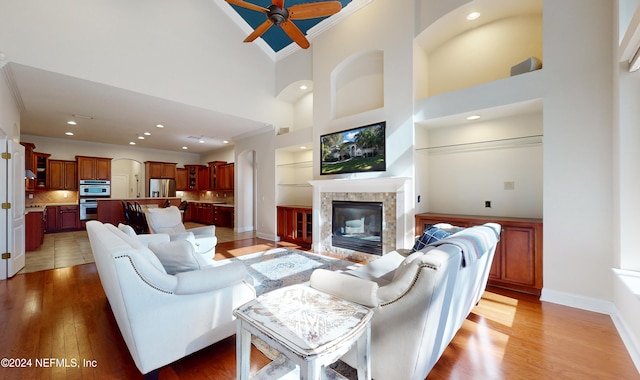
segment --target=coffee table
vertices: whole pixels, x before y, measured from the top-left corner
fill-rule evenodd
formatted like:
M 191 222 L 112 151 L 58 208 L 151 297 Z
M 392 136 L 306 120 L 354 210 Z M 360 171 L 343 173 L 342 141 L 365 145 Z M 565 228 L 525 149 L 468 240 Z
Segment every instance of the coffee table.
M 237 364 L 237 379 L 248 380 L 250 357 L 251 335 L 255 335 L 283 354 L 285 358 L 274 361 L 256 374 L 256 378 L 293 378 L 298 371 L 301 379 L 316 380 L 323 376 L 330 379 L 342 377 L 327 366 L 343 356 L 355 343 L 357 347 L 358 363 L 358 380 L 371 380 L 370 361 L 370 322 L 373 312 L 365 307 L 319 291 L 304 285 L 293 285 L 266 293 L 234 310 L 233 314 L 237 317 L 236 321 L 237 331 L 236 338 Z

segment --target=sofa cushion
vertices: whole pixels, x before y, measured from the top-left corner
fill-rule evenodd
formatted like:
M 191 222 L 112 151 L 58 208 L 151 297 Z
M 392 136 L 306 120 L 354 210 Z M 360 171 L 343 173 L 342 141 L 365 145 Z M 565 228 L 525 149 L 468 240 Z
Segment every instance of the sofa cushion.
M 138 255 L 149 261 L 152 265 L 160 271 L 166 273 L 165 269 L 161 263 L 155 255 L 142 243 L 136 238 L 132 238 L 125 233 L 120 230 L 116 227 L 110 224 L 104 224 L 105 228 L 110 231 L 138 252 Z
M 134 238 L 138 237 L 135 231 L 131 226 L 124 224 L 120 223 L 119 225 L 118 223 L 118 229 L 123 232 L 128 236 Z
M 168 274 L 175 274 L 183 272 L 197 270 L 209 266 L 207 262 L 202 258 L 200 254 L 196 253 L 193 244 L 186 240 L 178 240 L 169 242 L 155 243 L 150 243 L 149 248 L 158 258 Z

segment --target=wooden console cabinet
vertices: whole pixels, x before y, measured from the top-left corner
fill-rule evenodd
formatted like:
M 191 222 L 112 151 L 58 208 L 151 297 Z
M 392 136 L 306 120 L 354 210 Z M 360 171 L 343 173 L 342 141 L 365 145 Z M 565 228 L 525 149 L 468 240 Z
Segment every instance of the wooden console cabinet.
M 535 219 L 474 216 L 426 213 L 415 215 L 416 235 L 421 234 L 427 228 L 438 223 L 447 223 L 458 226 L 467 227 L 492 222 L 500 224 L 502 228 L 501 237 L 496 250 L 489 277 L 489 285 L 534 294 L 540 296 L 543 284 L 542 269 L 542 245 L 543 223 L 541 219 Z
M 312 208 L 304 206 L 277 206 L 277 233 L 281 240 L 297 244 L 306 248 L 310 247 L 312 243 Z

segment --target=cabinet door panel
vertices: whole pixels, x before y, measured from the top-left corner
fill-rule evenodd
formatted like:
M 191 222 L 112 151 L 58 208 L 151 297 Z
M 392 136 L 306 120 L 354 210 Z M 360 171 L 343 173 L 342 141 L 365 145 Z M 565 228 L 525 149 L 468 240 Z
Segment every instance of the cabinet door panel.
M 535 265 L 534 258 L 531 252 L 534 252 L 534 230 L 529 228 L 506 227 L 503 231 L 500 243 L 503 255 L 502 256 L 503 265 L 502 272 L 502 279 L 520 284 L 535 285 Z

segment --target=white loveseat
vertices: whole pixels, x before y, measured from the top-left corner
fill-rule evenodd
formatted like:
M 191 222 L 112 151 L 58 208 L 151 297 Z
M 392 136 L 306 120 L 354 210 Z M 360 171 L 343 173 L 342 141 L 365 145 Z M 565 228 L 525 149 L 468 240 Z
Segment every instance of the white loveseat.
M 168 234 L 155 234 L 130 237 L 114 226 L 90 220 L 86 225 L 91 246 L 102 285 L 123 338 L 137 367 L 142 374 L 156 373 L 159 368 L 234 334 L 235 328 L 232 310 L 256 297 L 255 289 L 247 281 L 246 267 L 239 263 L 232 263 L 222 266 L 209 266 L 203 265 L 203 269 L 187 271 L 173 275 L 169 275 L 158 258 L 146 245 L 166 250 L 180 248 L 188 253 L 194 250 L 188 240 L 170 242 Z
M 318 269 L 312 273 L 310 285 L 317 289 L 369 307 L 373 309 L 371 355 L 373 379 L 424 380 L 484 292 L 501 228 L 498 224 L 491 223 L 465 229 L 405 257 L 394 251 L 383 256 L 377 260 L 350 272 L 342 273 Z M 341 359 L 353 367 L 357 366 L 355 353 L 353 349 Z

